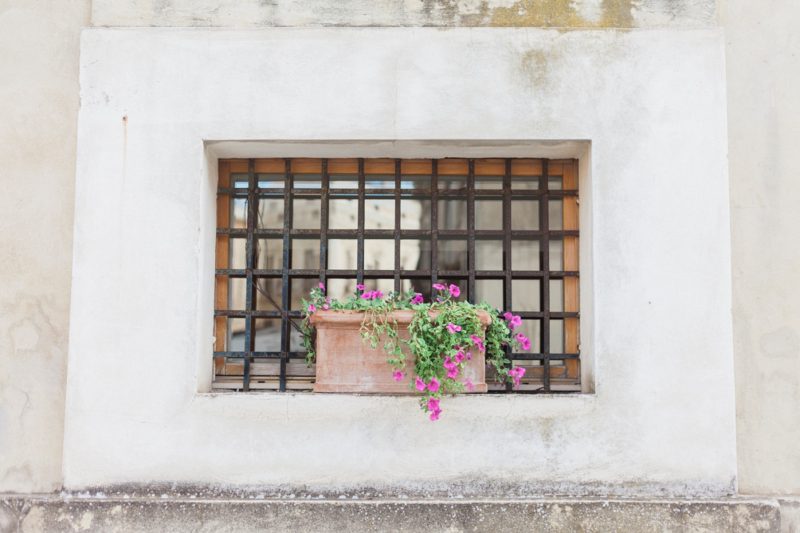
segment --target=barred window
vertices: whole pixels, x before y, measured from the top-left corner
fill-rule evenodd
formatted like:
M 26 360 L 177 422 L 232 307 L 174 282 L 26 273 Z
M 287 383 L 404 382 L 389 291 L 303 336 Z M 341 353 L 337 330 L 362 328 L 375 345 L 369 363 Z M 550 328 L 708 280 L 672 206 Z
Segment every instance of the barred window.
M 220 160 L 217 205 L 215 309 L 214 388 L 248 391 L 252 389 L 311 390 L 315 369 L 306 367 L 299 329 L 302 298 L 321 281 L 331 297 L 344 298 L 353 292 L 357 283 L 386 292 L 414 289 L 429 299 L 433 282 L 456 283 L 463 287 L 462 297 L 521 315 L 523 322 L 520 331 L 533 340 L 530 352 L 509 354 L 515 363 L 528 369 L 518 392 L 580 391 L 579 328 L 579 246 L 577 161 L 538 159 L 290 159 Z M 493 384 L 487 370 L 490 392 L 511 392 L 506 385 Z

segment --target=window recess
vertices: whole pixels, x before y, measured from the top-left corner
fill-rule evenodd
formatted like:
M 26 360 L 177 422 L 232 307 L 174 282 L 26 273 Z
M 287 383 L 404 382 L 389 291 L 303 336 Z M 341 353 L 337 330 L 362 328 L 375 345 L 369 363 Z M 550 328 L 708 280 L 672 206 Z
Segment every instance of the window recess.
M 217 210 L 214 330 L 214 389 L 311 390 L 315 369 L 306 367 L 300 339 L 301 299 L 321 280 L 332 297 L 342 298 L 353 292 L 357 283 L 364 283 L 368 289 L 415 290 L 430 298 L 433 282 L 453 282 L 463 287 L 462 297 L 514 312 L 524 319 L 520 330 L 532 339 L 531 352 L 508 354 L 516 363 L 528 369 L 521 387 L 513 393 L 580 391 L 579 312 L 579 237 L 577 160 L 519 159 L 346 159 L 276 158 L 220 160 Z M 490 382 L 490 393 L 511 393 L 510 389 Z

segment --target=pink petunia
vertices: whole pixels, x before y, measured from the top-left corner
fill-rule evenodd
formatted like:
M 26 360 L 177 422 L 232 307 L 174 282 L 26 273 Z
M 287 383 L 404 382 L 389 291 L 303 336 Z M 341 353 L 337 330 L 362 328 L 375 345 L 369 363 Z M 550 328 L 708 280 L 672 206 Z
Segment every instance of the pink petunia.
M 521 333 L 517 333 L 519 334 L 516 334 L 515 338 L 522 348 L 522 349 L 527 351 L 530 350 L 531 346 L 530 340 L 524 335 Z
M 427 408 L 429 411 L 433 411 L 439 409 L 440 409 L 440 400 L 437 398 L 431 397 L 430 399 L 429 397 L 427 404 Z
M 463 350 L 459 350 L 456 354 L 453 359 L 456 363 L 460 363 L 465 360 L 465 354 Z
M 415 379 L 415 388 L 419 391 L 423 391 L 426 389 L 426 385 L 424 381 L 421 378 L 417 376 Z
M 360 298 L 367 300 L 369 300 L 372 298 L 371 291 L 366 291 L 368 292 L 363 292 L 360 296 Z
M 512 378 L 515 387 L 519 387 L 521 379 L 526 373 L 526 369 L 521 367 L 515 367 L 510 369 L 508 373 Z
M 471 379 L 469 378 L 467 378 L 464 382 L 465 388 L 470 392 L 474 391 L 475 388 L 473 383 Z
M 471 351 L 467 351 L 469 352 L 466 352 L 466 358 L 468 361 L 472 359 L 472 355 Z
M 434 376 L 430 381 L 427 387 L 430 392 L 434 392 L 434 393 L 438 391 L 440 387 L 440 383 L 438 379 Z
M 455 379 L 458 375 L 459 370 L 458 369 L 458 368 L 454 366 L 453 368 L 447 370 L 447 377 L 451 379 Z
M 445 356 L 444 362 L 443 364 L 444 368 L 449 370 L 457 367 L 456 363 L 448 356 Z
M 364 291 L 365 287 L 363 284 L 357 284 L 356 287 L 356 289 L 360 291 Z
M 512 320 L 513 315 L 511 312 L 505 311 L 507 312 L 503 313 L 503 317 L 507 322 Z
M 411 300 L 411 304 L 418 305 L 418 304 L 422 304 L 424 301 L 423 295 L 420 293 L 415 293 L 414 297 Z
M 461 327 L 452 323 L 448 323 L 446 327 L 449 333 L 454 334 L 461 331 L 462 329 Z
M 378 290 L 374 291 L 373 292 L 373 299 L 379 299 L 383 297 L 384 295 L 384 293 L 382 291 Z
M 433 288 L 440 291 L 445 290 L 445 285 L 440 283 L 436 283 L 432 285 Z
M 394 380 L 397 381 L 402 381 L 404 377 L 404 373 L 401 371 L 394 371 L 392 375 Z
M 474 335 L 470 335 L 470 338 L 475 346 L 477 347 L 479 351 L 483 352 L 485 349 L 483 341 L 479 336 L 472 334 Z
M 430 413 L 430 417 L 429 417 L 431 421 L 437 421 L 439 418 L 442 411 L 441 409 L 437 409 Z
M 319 289 L 322 289 L 320 290 L 325 291 L 325 284 L 321 282 L 318 285 Z
M 313 313 L 317 310 L 315 305 L 313 304 L 309 304 L 308 307 L 308 311 L 309 313 Z
M 449 284 L 449 291 L 451 295 L 455 298 L 458 298 L 460 295 L 460 289 L 457 285 L 453 284 Z
M 330 307 L 328 303 L 324 303 L 326 304 L 323 304 L 322 309 L 325 310 L 329 310 L 329 306 Z

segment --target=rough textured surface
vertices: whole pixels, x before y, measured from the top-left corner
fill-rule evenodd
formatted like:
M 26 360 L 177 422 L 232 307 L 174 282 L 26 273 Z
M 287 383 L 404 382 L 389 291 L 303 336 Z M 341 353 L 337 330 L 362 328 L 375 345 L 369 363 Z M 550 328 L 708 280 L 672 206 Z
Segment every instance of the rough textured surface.
M 762 3 L 745 0 L 727 0 L 724 15 L 726 25 L 733 262 L 733 280 L 737 407 L 738 456 L 741 490 L 748 493 L 800 493 L 800 415 L 800 284 L 797 276 L 800 271 L 800 247 L 798 241 L 800 222 L 800 159 L 796 155 L 800 134 L 800 71 L 797 67 L 800 56 L 800 3 L 790 0 L 770 1 L 770 9 L 764 10 Z
M 267 26 L 430 26 L 453 27 L 476 26 L 586 28 L 691 27 L 714 25 L 715 20 L 715 0 L 376 0 L 347 0 L 332 2 L 328 0 L 223 0 L 134 0 L 123 2 L 112 0 L 94 0 L 92 22 L 98 26 L 262 27 Z
M 582 488 L 607 493 L 720 496 L 735 491 L 735 418 L 731 336 L 723 45 L 719 30 L 562 32 L 537 29 L 279 28 L 251 31 L 147 29 L 92 29 L 83 33 L 74 275 L 64 469 L 67 488 L 145 481 L 281 485 L 427 487 L 447 484 Z M 480 141 L 493 141 L 496 155 L 530 139 L 591 139 L 591 155 L 581 152 L 581 218 L 590 247 L 581 250 L 584 353 L 596 363 L 596 395 L 466 395 L 449 400 L 440 421 L 432 423 L 419 413 L 416 398 L 297 394 L 198 394 L 211 371 L 215 165 L 203 141 L 293 139 L 293 150 L 303 150 L 302 141 L 326 140 L 343 154 L 362 155 L 352 140 L 401 139 L 386 148 L 411 158 L 417 152 L 402 139 L 476 140 L 448 145 L 449 155 L 473 154 Z M 704 260 L 685 263 L 702 248 Z M 674 187 L 677 175 L 692 187 Z
M 792 498 L 783 498 L 779 499 L 781 518 L 781 533 L 800 533 L 800 497 L 794 497 Z
M 51 1 L 30 1 L 20 2 L 0 1 L 0 151 L 2 192 L 0 196 L 0 491 L 48 491 L 60 486 L 72 240 L 76 124 L 78 105 L 78 60 L 80 27 L 89 21 L 89 1 L 60 1 L 56 10 Z
M 333 501 L 205 500 L 175 499 L 166 494 L 163 499 L 115 498 L 60 498 L 0 499 L 0 533 L 51 532 L 110 532 L 193 531 L 236 532 L 261 531 L 288 532 L 301 531 L 338 532 L 386 531 L 407 532 L 431 531 L 470 532 L 484 531 L 583 532 L 638 532 L 689 531 L 696 533 L 739 532 L 778 532 L 780 527 L 779 508 L 777 502 L 765 500 L 682 501 L 678 500 L 565 500 L 491 501 L 474 500 L 412 501 Z

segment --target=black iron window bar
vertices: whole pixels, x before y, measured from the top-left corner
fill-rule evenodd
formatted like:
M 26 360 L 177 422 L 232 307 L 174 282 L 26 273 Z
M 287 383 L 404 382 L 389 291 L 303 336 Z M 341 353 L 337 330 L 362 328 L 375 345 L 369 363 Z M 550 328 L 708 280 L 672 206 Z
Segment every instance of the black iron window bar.
M 430 186 L 405 186 L 400 159 L 394 161 L 393 187 L 370 188 L 370 177 L 365 174 L 365 159 L 357 160 L 356 188 L 331 188 L 327 159 L 320 160 L 319 185 L 309 188 L 296 186 L 291 159 L 285 159 L 281 186 L 275 186 L 274 176 L 263 182 L 256 172 L 256 159 L 247 160 L 247 174 L 234 175 L 228 186 L 219 186 L 218 194 L 231 199 L 247 199 L 246 224 L 242 227 L 217 227 L 217 235 L 245 241 L 245 268 L 216 268 L 217 278 L 245 280 L 245 309 L 215 309 L 214 317 L 245 319 L 243 350 L 214 350 L 214 360 L 241 361 L 241 375 L 235 389 L 246 391 L 251 389 L 253 378 L 251 367 L 255 360 L 278 361 L 277 391 L 286 391 L 290 375 L 287 370 L 290 361 L 302 362 L 306 352 L 291 350 L 290 336 L 302 317 L 302 311 L 292 308 L 292 279 L 318 280 L 326 284 L 333 279 L 355 279 L 360 284 L 366 280 L 393 279 L 395 291 L 401 290 L 403 280 L 428 280 L 431 284 L 444 280 L 458 280 L 465 284 L 467 299 L 475 301 L 477 280 L 503 280 L 503 310 L 511 310 L 525 320 L 539 320 L 540 338 L 532 341 L 540 348 L 533 353 L 509 353 L 509 357 L 519 364 L 534 363 L 539 367 L 538 377 L 529 375 L 521 392 L 555 392 L 579 390 L 579 378 L 566 379 L 567 386 L 557 389 L 552 386 L 552 362 L 579 361 L 579 349 L 566 353 L 552 353 L 550 341 L 550 320 L 579 319 L 578 311 L 551 311 L 550 281 L 579 277 L 578 270 L 550 270 L 550 241 L 580 236 L 577 229 L 550 229 L 548 202 L 552 199 L 578 197 L 578 189 L 551 189 L 547 160 L 541 160 L 541 175 L 527 177 L 539 181 L 536 188 L 518 189 L 512 188 L 512 159 L 505 159 L 501 188 L 476 188 L 475 160 L 468 160 L 465 185 L 458 188 L 439 188 L 438 160 L 431 160 Z M 392 239 L 394 243 L 394 269 L 365 269 L 365 242 L 371 239 Z M 371 199 L 394 200 L 394 229 L 365 229 L 365 202 Z M 403 239 L 424 239 L 430 243 L 430 263 L 428 268 L 404 270 L 399 259 Z M 328 248 L 330 239 L 354 239 L 357 243 L 356 269 L 328 269 Z M 428 229 L 401 229 L 402 203 L 406 199 L 430 200 L 430 223 Z M 330 229 L 328 223 L 330 199 L 357 200 L 357 229 Z M 454 239 L 467 240 L 467 268 L 460 270 L 439 269 L 439 242 Z M 320 229 L 293 228 L 293 209 L 295 199 L 320 199 Z M 319 239 L 319 268 L 292 268 L 292 239 Z M 466 200 L 466 229 L 443 229 L 439 227 L 439 200 Z M 515 311 L 513 280 L 539 280 L 539 311 Z M 538 199 L 538 229 L 512 229 L 512 200 Z M 476 229 L 476 200 L 499 199 L 502 203 L 502 229 Z M 481 270 L 476 268 L 476 240 L 502 241 L 502 270 Z M 257 352 L 255 340 L 258 319 L 280 319 L 280 350 Z M 539 269 L 514 269 L 511 262 L 515 241 L 539 241 Z M 283 228 L 259 228 L 259 202 L 265 199 L 283 200 Z M 280 268 L 258 268 L 259 238 L 282 241 L 282 264 Z M 280 280 L 280 301 L 268 294 L 273 310 L 258 309 L 259 280 Z M 512 390 L 507 387 L 490 392 L 504 392 Z

